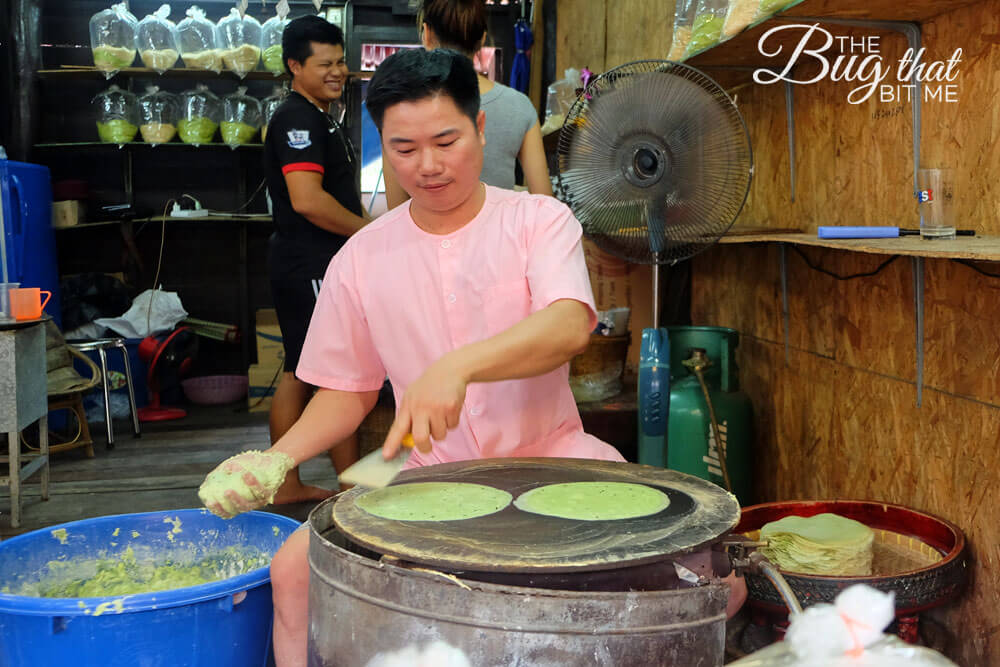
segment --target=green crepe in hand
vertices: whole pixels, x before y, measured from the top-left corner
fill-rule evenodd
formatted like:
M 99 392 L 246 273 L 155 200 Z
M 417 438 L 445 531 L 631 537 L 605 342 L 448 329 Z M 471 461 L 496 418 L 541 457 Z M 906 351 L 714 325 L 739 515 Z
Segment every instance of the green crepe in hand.
M 525 512 L 567 519 L 591 521 L 628 519 L 656 514 L 669 506 L 669 497 L 663 492 L 645 485 L 619 482 L 574 482 L 537 487 L 520 495 L 514 502 L 515 507 Z
M 454 521 L 481 517 L 500 511 L 510 504 L 512 497 L 510 493 L 488 486 L 470 483 L 448 482 L 424 482 L 392 485 L 363 493 L 355 502 L 359 508 L 373 515 L 386 519 L 406 521 Z
M 872 573 L 872 547 L 875 534 L 869 527 L 857 521 L 830 513 L 825 513 L 811 517 L 789 516 L 767 524 L 761 530 L 760 539 L 769 543 L 759 550 L 781 569 L 792 572 L 837 576 L 866 576 Z

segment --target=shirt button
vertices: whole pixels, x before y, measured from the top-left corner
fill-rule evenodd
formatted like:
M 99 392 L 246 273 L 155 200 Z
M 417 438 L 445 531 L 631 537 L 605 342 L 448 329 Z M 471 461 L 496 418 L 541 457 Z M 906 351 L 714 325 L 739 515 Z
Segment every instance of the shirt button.
M 449 294 L 447 298 L 448 302 L 451 303 L 455 303 L 457 299 L 456 295 L 454 294 Z
M 441 247 L 445 249 L 451 248 L 451 244 L 450 240 L 443 240 L 441 243 Z
M 482 413 L 480 408 L 475 408 L 475 407 L 470 409 L 470 414 L 473 416 L 478 416 Z

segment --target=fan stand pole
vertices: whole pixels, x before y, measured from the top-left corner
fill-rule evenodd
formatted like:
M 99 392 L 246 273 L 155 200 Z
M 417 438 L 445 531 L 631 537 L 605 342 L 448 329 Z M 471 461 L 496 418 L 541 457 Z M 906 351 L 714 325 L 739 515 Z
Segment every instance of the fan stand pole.
M 659 253 L 654 253 L 654 263 L 652 266 L 652 278 L 653 282 L 652 289 L 652 320 L 654 329 L 659 328 L 659 310 L 660 306 L 659 289 L 659 272 L 660 268 L 659 261 Z

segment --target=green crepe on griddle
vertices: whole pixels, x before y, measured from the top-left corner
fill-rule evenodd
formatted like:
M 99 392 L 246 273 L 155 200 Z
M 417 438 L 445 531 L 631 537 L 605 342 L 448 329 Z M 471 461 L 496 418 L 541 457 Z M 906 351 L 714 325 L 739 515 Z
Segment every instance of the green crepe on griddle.
M 763 526 L 759 538 L 769 544 L 759 550 L 783 571 L 833 576 L 866 576 L 872 574 L 872 547 L 875 534 L 869 527 L 857 521 L 830 513 L 825 513 L 810 517 L 788 516 Z

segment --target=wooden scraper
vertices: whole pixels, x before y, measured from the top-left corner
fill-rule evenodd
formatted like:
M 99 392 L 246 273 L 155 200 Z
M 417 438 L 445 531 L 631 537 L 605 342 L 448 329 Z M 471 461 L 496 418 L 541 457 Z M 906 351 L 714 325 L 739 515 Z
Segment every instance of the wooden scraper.
M 411 454 L 414 443 L 411 433 L 403 437 L 400 450 L 392 460 L 385 460 L 381 448 L 369 453 L 338 476 L 339 483 L 371 488 L 381 488 L 387 486 L 400 472 Z

